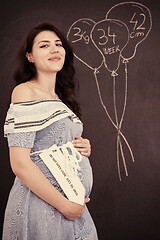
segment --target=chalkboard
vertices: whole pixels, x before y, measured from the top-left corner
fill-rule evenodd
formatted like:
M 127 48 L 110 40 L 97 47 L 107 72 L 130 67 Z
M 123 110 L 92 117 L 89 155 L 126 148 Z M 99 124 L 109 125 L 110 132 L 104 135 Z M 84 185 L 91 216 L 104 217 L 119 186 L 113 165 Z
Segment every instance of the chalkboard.
M 160 19 L 159 14 L 160 4 L 158 0 L 142 0 L 137 2 L 105 0 L 98 1 L 94 0 L 79 1 L 67 0 L 69 1 L 42 0 L 35 2 L 31 1 L 17 0 L 16 3 L 12 2 L 2 1 L 1 8 L 1 43 L 0 47 L 1 57 L 1 158 L 0 166 L 1 172 L 1 219 L 0 217 L 2 231 L 3 217 L 8 195 L 14 179 L 9 163 L 7 142 L 3 137 L 3 125 L 9 102 L 9 96 L 15 84 L 12 76 L 17 48 L 22 37 L 34 24 L 44 20 L 52 21 L 63 30 L 73 47 L 75 58 L 76 77 L 79 81 L 79 91 L 78 96 L 82 108 L 84 128 L 84 137 L 90 139 L 92 146 L 92 152 L 90 160 L 93 169 L 94 179 L 91 201 L 88 205 L 98 231 L 99 239 L 115 240 L 120 239 L 130 240 L 149 239 L 159 239 L 160 217 L 160 146 L 160 113 L 159 109 L 160 95 L 160 58 L 159 54 L 160 48 L 160 34 L 159 29 Z

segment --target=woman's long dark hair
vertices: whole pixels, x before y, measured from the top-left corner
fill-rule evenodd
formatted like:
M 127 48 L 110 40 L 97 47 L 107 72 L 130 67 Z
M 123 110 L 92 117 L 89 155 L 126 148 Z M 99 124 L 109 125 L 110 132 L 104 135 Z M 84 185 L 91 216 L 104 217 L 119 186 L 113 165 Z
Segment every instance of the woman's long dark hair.
M 16 68 L 14 72 L 14 78 L 16 82 L 17 85 L 28 81 L 37 77 L 37 71 L 34 65 L 34 63 L 29 62 L 27 58 L 26 57 L 26 52 L 31 53 L 34 40 L 37 35 L 38 34 L 43 31 L 51 31 L 55 32 L 62 42 L 64 48 L 66 52 L 65 60 L 63 68 L 57 73 L 55 91 L 58 95 L 61 100 L 79 117 L 81 117 L 81 113 L 79 104 L 76 99 L 75 92 L 76 83 L 75 78 L 75 69 L 73 65 L 73 50 L 65 36 L 56 26 L 49 22 L 44 22 L 39 24 L 32 29 L 30 31 L 25 37 L 22 42 L 19 49 L 17 56 L 17 63 Z

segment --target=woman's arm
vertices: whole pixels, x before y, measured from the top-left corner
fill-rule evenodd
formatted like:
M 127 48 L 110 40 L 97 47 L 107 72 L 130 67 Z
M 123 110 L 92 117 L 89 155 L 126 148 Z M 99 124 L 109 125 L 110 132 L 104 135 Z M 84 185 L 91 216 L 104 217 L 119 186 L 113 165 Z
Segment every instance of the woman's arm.
M 74 140 L 72 142 L 74 147 L 83 155 L 87 157 L 89 157 L 91 154 L 91 145 L 89 140 L 87 139 L 85 139 L 77 135 L 76 135 Z
M 16 147 L 10 147 L 10 160 L 12 169 L 16 176 L 34 193 L 39 197 L 54 207 L 58 210 L 69 220 L 74 220 L 78 217 L 84 212 L 85 208 L 86 207 L 72 202 L 70 201 L 61 194 L 49 181 L 34 162 L 30 159 L 30 148 Z M 85 203 L 89 201 L 89 199 L 85 199 Z

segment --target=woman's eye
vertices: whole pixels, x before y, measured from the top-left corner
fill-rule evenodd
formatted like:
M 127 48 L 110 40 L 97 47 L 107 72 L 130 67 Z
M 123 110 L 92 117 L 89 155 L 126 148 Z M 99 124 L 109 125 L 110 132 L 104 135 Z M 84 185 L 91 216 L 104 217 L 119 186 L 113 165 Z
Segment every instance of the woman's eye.
M 57 43 L 56 46 L 58 46 L 63 47 L 62 43 Z
M 43 45 L 41 45 L 40 48 L 46 48 L 50 46 L 47 44 Z

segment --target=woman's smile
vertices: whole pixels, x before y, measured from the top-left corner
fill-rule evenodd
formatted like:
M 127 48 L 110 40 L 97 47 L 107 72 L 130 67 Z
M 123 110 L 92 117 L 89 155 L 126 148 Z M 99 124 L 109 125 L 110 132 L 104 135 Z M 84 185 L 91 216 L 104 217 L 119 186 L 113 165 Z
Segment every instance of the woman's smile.
M 58 56 L 55 56 L 48 59 L 50 61 L 56 62 L 61 60 L 62 59 Z

